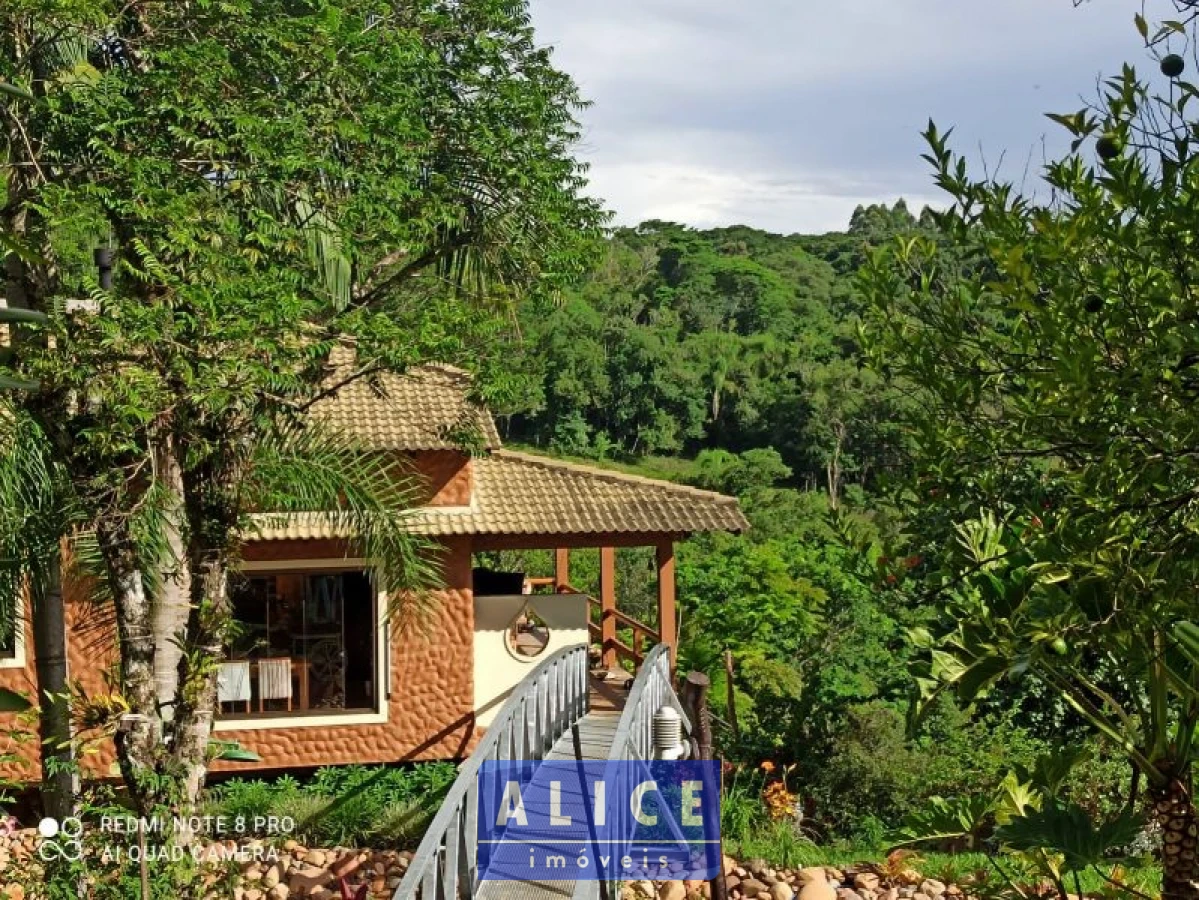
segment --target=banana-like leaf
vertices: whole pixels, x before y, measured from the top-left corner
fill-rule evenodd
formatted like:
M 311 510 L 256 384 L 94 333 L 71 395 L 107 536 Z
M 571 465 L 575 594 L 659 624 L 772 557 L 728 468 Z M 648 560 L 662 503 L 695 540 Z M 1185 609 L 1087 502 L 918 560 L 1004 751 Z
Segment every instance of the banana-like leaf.
M 258 754 L 243 747 L 236 741 L 214 741 L 208 742 L 212 759 L 217 760 L 236 762 L 260 762 L 261 758 Z
M 38 381 L 21 380 L 0 376 L 0 391 L 6 390 L 35 391 L 39 390 L 41 385 Z
M 1172 632 L 1179 647 L 1193 664 L 1199 665 L 1199 624 L 1187 621 L 1176 623 Z
M 1038 850 L 1061 855 L 1068 870 L 1081 871 L 1108 861 L 1111 852 L 1125 847 L 1133 841 L 1142 827 L 1140 818 L 1126 810 L 1118 818 L 1096 824 L 1086 810 L 1076 804 L 1065 804 L 1050 798 L 1040 809 L 1014 819 L 996 830 L 996 837 L 1010 849 L 1026 851 Z

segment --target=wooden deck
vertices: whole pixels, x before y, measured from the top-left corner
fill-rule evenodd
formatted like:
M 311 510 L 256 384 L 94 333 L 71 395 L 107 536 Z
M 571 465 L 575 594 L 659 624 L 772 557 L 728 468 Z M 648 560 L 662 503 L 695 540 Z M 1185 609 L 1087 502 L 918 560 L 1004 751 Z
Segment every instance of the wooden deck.
M 545 758 L 551 760 L 603 760 L 608 759 L 632 676 L 622 671 L 614 671 L 605 678 L 598 677 L 593 673 L 590 684 L 589 711 L 575 726 L 560 737 Z M 481 882 L 477 896 L 478 900 L 563 900 L 575 895 L 576 881 L 488 880 Z M 568 809 L 577 804 L 581 811 L 584 805 L 582 799 L 563 796 L 563 808 Z

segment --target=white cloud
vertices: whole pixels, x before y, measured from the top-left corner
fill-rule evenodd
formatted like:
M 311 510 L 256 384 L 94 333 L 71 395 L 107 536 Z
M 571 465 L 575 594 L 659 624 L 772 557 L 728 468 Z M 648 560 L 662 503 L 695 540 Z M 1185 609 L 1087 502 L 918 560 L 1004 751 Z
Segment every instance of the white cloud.
M 593 193 L 604 198 L 625 223 L 658 216 L 699 225 L 738 222 L 785 231 L 843 228 L 854 205 L 906 196 L 914 208 L 935 197 L 926 172 L 918 133 L 930 116 L 958 127 L 958 147 L 972 151 L 981 144 L 992 163 L 1006 148 L 1009 171 L 1039 160 L 1041 138 L 1052 131 L 1041 112 L 1077 108 L 1079 96 L 1093 93 L 1096 75 L 1142 53 L 1131 26 L 1136 0 L 1093 0 L 1077 8 L 1068 0 L 741 0 L 532 0 L 539 41 L 556 46 L 556 62 L 572 74 L 594 106 L 585 112 L 582 156 L 592 164 Z M 1164 16 L 1169 0 L 1151 0 Z

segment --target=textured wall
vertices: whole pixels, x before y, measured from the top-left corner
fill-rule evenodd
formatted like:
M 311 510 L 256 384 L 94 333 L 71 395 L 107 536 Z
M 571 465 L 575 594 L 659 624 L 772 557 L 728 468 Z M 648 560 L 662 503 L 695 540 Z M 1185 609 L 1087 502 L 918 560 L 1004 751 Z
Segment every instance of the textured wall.
M 393 628 L 388 721 L 383 724 L 288 727 L 222 732 L 218 737 L 235 739 L 261 756 L 261 764 L 215 764 L 214 770 L 244 771 L 330 764 L 390 762 L 415 759 L 458 758 L 467 754 L 476 739 L 472 667 L 473 613 L 469 538 L 456 538 L 446 544 L 443 556 L 445 588 L 434 595 L 434 611 L 422 635 Z M 87 601 L 88 588 L 75 582 L 67 587 L 71 677 L 78 678 L 90 695 L 106 691 L 105 678 L 116 659 L 115 632 L 110 610 L 97 609 Z M 246 547 L 247 560 L 337 559 L 346 557 L 346 547 L 336 541 L 269 542 Z M 38 778 L 36 730 L 13 714 L 0 715 L 0 729 L 18 729 L 30 739 L 13 746 L 25 762 L 0 766 L 2 774 L 28 780 Z M 34 695 L 36 682 L 32 642 L 27 623 L 26 667 L 0 669 L 0 686 Z M 86 758 L 88 769 L 107 775 L 113 756 L 110 740 L 99 742 L 100 752 Z M 0 736 L 0 753 L 6 743 Z
M 233 738 L 262 757 L 262 763 L 254 767 L 243 763 L 214 765 L 214 770 L 244 771 L 248 768 L 302 767 L 328 764 L 389 762 L 418 759 L 457 758 L 466 754 L 474 736 L 472 663 L 473 613 L 470 585 L 470 540 L 457 539 L 447 545 L 444 560 L 445 589 L 436 593 L 436 609 L 424 635 L 393 629 L 391 687 L 388 722 L 380 724 L 278 728 L 221 732 L 221 737 Z M 345 556 L 318 541 L 269 544 L 270 559 L 319 559 Z M 263 558 L 255 547 L 253 558 Z
M 428 506 L 466 506 L 470 504 L 473 487 L 473 466 L 469 456 L 459 451 L 424 451 L 413 458 L 414 467 L 426 482 L 428 490 Z
M 64 588 L 67 607 L 69 675 L 78 681 L 89 696 L 113 691 L 105 681 L 114 670 L 116 655 L 115 625 L 110 608 L 90 602 L 91 585 L 69 580 Z M 22 758 L 20 762 L 0 765 L 0 774 L 21 779 L 35 779 L 40 777 L 38 740 L 35 722 L 13 714 L 0 714 L 0 731 L 19 733 L 24 738 L 8 748 Z M 36 677 L 32 635 L 27 608 L 21 626 L 25 629 L 25 668 L 0 668 L 0 687 L 18 691 L 32 699 L 36 698 Z M 99 753 L 87 757 L 86 764 L 95 772 L 106 772 L 113 759 L 112 743 L 106 739 L 98 743 Z M 0 749 L 9 742 L 0 737 Z

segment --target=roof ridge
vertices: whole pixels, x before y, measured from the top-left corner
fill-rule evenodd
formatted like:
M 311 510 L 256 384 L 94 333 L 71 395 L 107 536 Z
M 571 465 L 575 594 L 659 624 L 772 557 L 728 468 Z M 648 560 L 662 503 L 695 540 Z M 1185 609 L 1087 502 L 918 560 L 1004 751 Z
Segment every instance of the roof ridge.
M 554 457 L 500 447 L 492 450 L 490 455 L 511 458 L 518 461 L 553 469 L 566 469 L 612 482 L 641 484 L 665 490 L 739 506 L 737 498 L 717 492 L 675 482 L 564 460 Z

